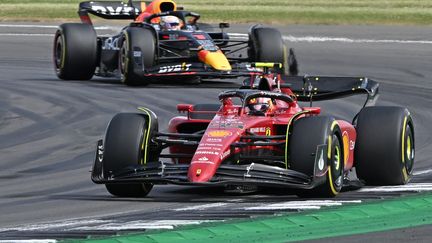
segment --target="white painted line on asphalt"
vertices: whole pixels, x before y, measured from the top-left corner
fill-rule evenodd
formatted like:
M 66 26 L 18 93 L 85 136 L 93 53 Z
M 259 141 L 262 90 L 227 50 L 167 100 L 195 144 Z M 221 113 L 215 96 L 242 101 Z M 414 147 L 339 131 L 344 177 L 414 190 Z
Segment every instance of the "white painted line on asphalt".
M 187 207 L 183 208 L 178 208 L 172 210 L 174 211 L 183 211 L 198 210 L 202 210 L 215 207 L 219 207 L 227 205 L 227 203 L 210 203 L 212 204 L 207 204 L 192 206 Z
M 34 28 L 51 29 L 57 29 L 58 27 L 58 25 L 39 25 L 21 24 L 16 24 L 18 25 L 12 24 L 0 24 L 0 27 L 11 28 Z M 95 29 L 100 30 L 108 30 L 112 28 L 113 27 L 107 26 L 96 26 Z
M 355 39 L 344 37 L 337 37 L 315 36 L 303 36 L 301 37 L 289 35 L 284 35 L 283 39 L 290 42 L 310 42 L 308 43 L 317 42 L 330 42 L 353 43 L 371 43 L 394 44 L 432 44 L 432 41 L 428 40 L 404 40 L 368 39 Z M 20 24 L 0 24 L 0 27 L 9 28 L 42 28 L 55 29 L 59 27 L 56 25 L 42 25 Z M 229 36 L 235 38 L 247 39 L 249 34 L 241 33 L 228 33 Z M 96 26 L 95 29 L 98 30 L 110 30 L 119 29 L 119 26 Z M 11 32 L 7 34 L 12 34 Z
M 93 224 L 109 223 L 112 221 L 102 220 L 98 220 L 92 219 L 94 220 L 70 220 L 62 222 L 45 223 L 37 224 L 21 225 L 16 227 L 4 228 L 0 228 L 0 232 L 9 231 L 40 231 L 58 228 L 64 228 L 77 227 L 79 226 Z
M 354 43 L 370 43 L 393 44 L 432 44 L 432 41 L 426 40 L 390 40 L 368 39 L 354 39 L 343 37 L 338 37 L 312 36 L 308 36 L 300 37 L 289 35 L 284 35 L 283 38 L 285 41 L 294 42 L 310 42 L 308 43 L 317 42 L 331 42 Z M 238 33 L 228 33 L 229 37 L 244 39 L 248 39 L 248 34 Z
M 428 174 L 432 173 L 432 169 L 426 169 L 428 170 L 414 171 L 413 174 L 414 176 L 419 175 Z
M 294 210 L 299 209 L 297 210 L 314 209 L 319 209 L 324 206 L 326 207 L 331 206 L 339 206 L 343 204 L 354 203 L 360 203 L 363 201 L 359 200 L 307 200 L 305 201 L 293 201 L 280 203 L 268 204 L 263 204 L 259 206 L 249 207 L 245 208 L 245 210 L 284 210 L 289 209 Z
M 55 35 L 53 34 L 41 34 L 25 33 L 0 33 L 0 36 L 26 36 L 38 37 L 40 36 L 45 37 L 47 36 L 52 37 Z
M 363 188 L 358 191 L 361 192 L 417 192 L 432 191 L 432 183 L 410 183 L 410 184 L 398 186 L 384 186 L 368 188 Z
M 84 226 L 71 229 L 72 230 L 86 231 L 103 230 L 133 230 L 154 229 L 172 229 L 178 226 L 183 225 L 198 225 L 202 223 L 211 222 L 215 222 L 218 220 L 157 220 L 153 221 L 149 220 L 137 220 L 139 221 L 121 222 L 111 223 L 92 226 Z

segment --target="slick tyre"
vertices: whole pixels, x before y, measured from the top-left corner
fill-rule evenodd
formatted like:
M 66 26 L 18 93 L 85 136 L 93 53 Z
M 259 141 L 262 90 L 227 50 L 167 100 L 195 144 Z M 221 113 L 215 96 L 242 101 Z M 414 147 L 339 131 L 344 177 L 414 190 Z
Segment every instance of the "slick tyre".
M 282 38 L 281 33 L 277 30 L 273 28 L 264 27 L 258 26 L 253 26 L 249 34 L 249 56 L 252 62 L 274 62 L 283 64 L 284 72 L 286 75 L 288 72 L 288 57 L 286 47 Z
M 414 163 L 415 148 L 414 139 L 414 128 L 412 119 L 409 112 L 406 108 L 398 107 L 378 107 L 369 107 L 363 108 L 359 114 L 356 127 L 357 132 L 357 136 L 355 148 L 355 165 L 357 176 L 369 185 L 400 185 L 408 183 L 412 175 Z
M 313 177 L 316 158 L 323 158 L 323 168 L 327 167 L 324 182 L 318 187 L 308 191 L 298 191 L 297 194 L 301 197 L 334 197 L 341 191 L 343 180 L 344 165 L 343 158 L 343 152 L 340 129 L 334 118 L 323 116 L 301 118 L 294 123 L 291 135 L 288 142 L 289 148 L 289 168 L 296 171 L 300 172 Z M 321 153 L 319 148 L 321 148 Z
M 132 167 L 142 164 L 144 159 L 148 140 L 148 124 L 146 118 L 140 114 L 130 113 L 119 113 L 113 117 L 108 126 L 105 139 L 103 161 L 103 168 L 104 176 L 114 176 L 123 170 Z M 149 193 L 153 186 L 152 184 L 146 183 L 130 183 L 126 184 L 106 184 L 106 188 L 112 195 L 120 197 L 144 197 Z
M 74 23 L 61 24 L 55 34 L 53 52 L 53 61 L 56 74 L 60 79 L 67 80 L 90 80 L 94 74 L 97 63 L 97 36 L 93 27 L 90 24 Z
M 121 82 L 127 85 L 134 86 L 141 85 L 143 86 L 149 83 L 149 78 L 144 76 L 145 69 L 151 67 L 155 64 L 156 52 L 156 39 L 153 31 L 147 28 L 131 27 L 124 31 L 120 40 L 121 41 L 119 55 L 118 67 L 120 75 Z

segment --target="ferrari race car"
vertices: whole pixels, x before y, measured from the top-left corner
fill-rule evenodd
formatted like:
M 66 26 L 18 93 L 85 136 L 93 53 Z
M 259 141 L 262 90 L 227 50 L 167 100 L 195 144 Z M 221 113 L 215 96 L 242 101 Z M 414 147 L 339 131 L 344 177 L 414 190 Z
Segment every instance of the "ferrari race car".
M 254 74 L 257 70 L 250 66 L 250 62 L 275 62 L 284 63 L 284 68 L 281 72 L 288 72 L 288 59 L 285 46 L 280 32 L 276 29 L 257 25 L 251 27 L 249 31 L 249 39 L 243 40 L 230 38 L 224 29 L 230 26 L 226 23 L 220 23 L 221 32 L 207 32 L 200 30 L 197 21 L 201 16 L 197 13 L 181 10 L 172 0 L 155 0 L 151 2 L 130 1 L 126 4 L 119 1 L 89 1 L 80 3 L 78 12 L 82 23 L 67 23 L 60 25 L 55 35 L 54 42 L 53 57 L 55 70 L 58 77 L 65 80 L 87 80 L 95 76 L 120 77 L 121 81 L 127 85 L 144 85 L 153 80 L 164 78 L 170 78 L 182 76 L 182 79 L 191 78 L 230 78 Z M 113 36 L 97 36 L 91 20 L 89 14 L 108 19 L 129 19 L 134 21 L 122 29 L 120 33 Z M 172 23 L 166 22 L 168 17 L 177 21 Z M 293 66 L 295 61 L 291 58 Z
M 159 132 L 157 116 L 149 109 L 140 106 L 138 113 L 120 113 L 114 116 L 108 126 L 104 140 L 99 140 L 91 177 L 93 182 L 105 185 L 110 194 L 122 197 L 142 197 L 147 195 L 155 184 L 204 185 L 222 185 L 233 188 L 274 187 L 288 188 L 299 196 L 335 197 L 344 187 L 350 187 L 365 183 L 371 185 L 395 185 L 408 183 L 412 174 L 414 162 L 414 126 L 409 112 L 406 108 L 398 107 L 370 106 L 377 99 L 378 83 L 370 79 L 357 77 L 283 76 L 268 72 L 269 63 L 256 63 L 259 67 L 264 68 L 264 73 L 245 80 L 247 84 L 240 89 L 226 91 L 219 94 L 219 104 L 178 104 L 177 109 L 187 115 L 171 118 L 166 132 Z M 367 101 L 351 123 L 328 115 L 320 115 L 320 107 L 301 107 L 297 101 L 309 102 L 337 98 L 356 94 L 367 94 Z M 353 168 L 355 168 L 357 178 L 353 178 Z

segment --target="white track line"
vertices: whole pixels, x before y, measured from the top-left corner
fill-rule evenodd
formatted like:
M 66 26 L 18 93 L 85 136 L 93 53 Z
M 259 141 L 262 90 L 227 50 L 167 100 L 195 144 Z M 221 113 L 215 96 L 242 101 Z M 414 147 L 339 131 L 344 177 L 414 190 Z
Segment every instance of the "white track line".
M 283 38 L 285 41 L 294 42 L 331 42 L 354 43 L 376 43 L 389 44 L 387 43 L 394 44 L 432 44 L 432 41 L 426 40 L 395 40 L 363 39 L 354 39 L 343 37 L 336 37 L 314 36 L 310 36 L 298 37 L 290 35 L 284 35 Z M 248 39 L 248 34 L 240 33 L 228 33 L 229 37 L 244 39 Z
M 21 36 L 38 37 L 52 37 L 55 35 L 53 34 L 40 34 L 24 33 L 0 33 L 0 36 Z
M 51 29 L 57 29 L 58 27 L 58 25 L 38 25 L 20 24 L 15 25 L 11 24 L 0 24 L 0 27 L 9 28 L 34 28 Z M 109 30 L 113 28 L 114 27 L 106 26 L 98 26 L 94 28 L 98 30 Z
M 413 174 L 414 176 L 428 174 L 432 173 L 432 169 L 426 169 L 428 170 L 414 171 Z
M 364 188 L 359 190 L 359 192 L 423 192 L 432 191 L 432 183 L 410 183 L 410 184 L 398 186 L 385 186 L 368 188 Z
M 203 223 L 212 222 L 217 222 L 214 220 L 157 220 L 153 221 L 147 220 L 137 220 L 139 221 L 121 222 L 113 223 L 100 225 L 90 226 L 84 226 L 71 229 L 74 230 L 86 231 L 103 230 L 133 230 L 154 229 L 173 229 L 178 226 L 183 225 L 198 225 Z
M 227 203 L 213 203 L 209 204 L 206 204 L 193 206 L 189 206 L 189 207 L 173 209 L 173 211 L 183 211 L 198 210 L 202 210 L 215 207 L 219 207 L 227 205 Z
M 344 37 L 337 37 L 315 36 L 300 36 L 284 35 L 283 39 L 290 42 L 329 42 L 352 43 L 369 43 L 392 44 L 432 44 L 432 41 L 428 40 L 404 40 L 372 39 L 355 39 Z M 55 25 L 41 25 L 19 24 L 16 25 L 12 24 L 0 24 L 0 27 L 7 28 L 30 28 L 55 29 L 59 27 Z M 244 39 L 248 39 L 248 34 L 240 33 L 228 33 L 230 37 Z M 110 26 L 99 26 L 94 29 L 101 30 L 112 30 L 117 29 L 120 27 Z M 37 34 L 25 34 L 3 33 L 5 34 L 0 34 L 0 36 L 11 36 L 15 35 L 18 36 L 22 35 L 33 36 L 41 36 Z
M 360 200 L 340 200 L 342 201 L 334 200 L 308 200 L 304 201 L 293 201 L 280 203 L 268 204 L 263 204 L 259 206 L 249 207 L 245 208 L 245 210 L 282 210 L 287 209 L 296 210 L 315 209 L 319 209 L 324 206 L 324 207 L 333 206 L 339 206 L 343 204 L 352 203 L 359 203 L 363 202 Z
M 58 222 L 48 223 L 34 224 L 22 225 L 14 227 L 6 228 L 0 228 L 0 232 L 9 231 L 41 231 L 58 228 L 69 228 L 82 226 L 92 224 L 111 223 L 111 221 L 105 220 L 89 219 L 91 220 L 69 220 L 61 222 L 57 221 Z

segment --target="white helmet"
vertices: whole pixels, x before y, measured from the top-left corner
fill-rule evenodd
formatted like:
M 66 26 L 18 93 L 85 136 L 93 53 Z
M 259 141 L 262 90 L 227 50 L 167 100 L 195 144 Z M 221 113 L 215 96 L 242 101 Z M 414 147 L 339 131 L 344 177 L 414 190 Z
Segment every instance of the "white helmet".
M 180 22 L 179 18 L 178 18 L 174 16 L 170 15 L 168 16 L 162 16 L 160 20 L 160 24 L 163 30 L 179 30 L 180 28 Z

